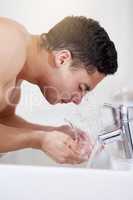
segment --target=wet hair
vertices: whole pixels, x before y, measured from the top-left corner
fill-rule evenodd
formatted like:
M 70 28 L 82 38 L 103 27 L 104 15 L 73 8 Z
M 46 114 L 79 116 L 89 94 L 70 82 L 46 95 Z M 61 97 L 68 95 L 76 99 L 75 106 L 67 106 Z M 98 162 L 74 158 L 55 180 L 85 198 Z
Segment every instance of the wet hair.
M 85 16 L 68 16 L 58 23 L 45 34 L 46 42 L 47 49 L 55 50 L 59 50 L 66 49 L 70 51 L 73 59 L 73 63 L 82 64 L 84 65 L 88 72 L 89 71 L 97 71 L 106 75 L 110 74 L 114 74 L 117 70 L 118 66 L 117 59 L 117 52 L 114 43 L 110 40 L 109 36 L 103 27 L 100 26 L 99 22 L 98 22 L 93 19 L 84 17 Z M 43 41 L 43 38 L 44 34 L 42 34 L 41 37 Z M 74 65 L 77 66 L 79 65 Z

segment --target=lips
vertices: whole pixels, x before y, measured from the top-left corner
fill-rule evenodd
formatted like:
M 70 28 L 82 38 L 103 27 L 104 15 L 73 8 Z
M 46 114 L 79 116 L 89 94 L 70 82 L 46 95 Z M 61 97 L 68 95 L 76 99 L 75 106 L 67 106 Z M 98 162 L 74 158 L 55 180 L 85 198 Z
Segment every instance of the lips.
M 62 98 L 61 103 L 70 103 L 72 101 L 70 100 L 63 99 Z
M 79 104 L 81 103 L 81 99 L 77 98 L 73 99 L 69 99 L 71 100 L 65 99 L 63 99 L 62 98 L 61 103 L 68 103 L 72 102 L 78 105 Z

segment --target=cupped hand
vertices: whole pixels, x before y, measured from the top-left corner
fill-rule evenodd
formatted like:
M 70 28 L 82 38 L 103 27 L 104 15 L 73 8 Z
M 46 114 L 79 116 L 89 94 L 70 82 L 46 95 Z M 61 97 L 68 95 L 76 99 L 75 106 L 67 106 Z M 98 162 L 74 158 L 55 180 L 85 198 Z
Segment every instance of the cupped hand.
M 43 135 L 41 147 L 41 149 L 57 162 L 59 163 L 74 164 L 78 164 L 84 162 L 88 160 L 93 147 L 92 141 L 91 140 L 89 136 L 84 132 L 79 129 L 75 128 L 74 129 L 69 126 L 63 125 L 65 126 L 62 126 L 57 130 L 50 132 L 47 134 Z

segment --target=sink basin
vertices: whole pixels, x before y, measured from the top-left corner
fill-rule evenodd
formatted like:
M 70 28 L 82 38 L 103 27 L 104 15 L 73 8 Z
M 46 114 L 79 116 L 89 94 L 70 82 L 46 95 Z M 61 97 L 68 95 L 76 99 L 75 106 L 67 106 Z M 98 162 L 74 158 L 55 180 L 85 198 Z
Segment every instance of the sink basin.
M 0 164 L 0 199 L 3 200 L 127 200 L 133 200 L 133 171 L 123 171 L 101 170 L 94 169 L 59 167 L 48 167 L 36 166 L 10 165 Z

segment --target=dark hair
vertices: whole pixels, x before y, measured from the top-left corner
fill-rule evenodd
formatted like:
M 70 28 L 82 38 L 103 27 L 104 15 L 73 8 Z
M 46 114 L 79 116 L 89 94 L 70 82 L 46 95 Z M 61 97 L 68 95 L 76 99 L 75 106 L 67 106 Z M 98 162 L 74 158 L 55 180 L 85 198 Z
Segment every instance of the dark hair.
M 67 16 L 69 17 L 65 17 L 62 21 L 57 24 L 51 29 L 50 29 L 48 33 L 46 33 L 46 39 L 47 47 L 52 50 L 56 50 L 67 49 L 71 52 L 73 59 L 73 61 L 76 60 L 82 63 L 88 71 L 93 71 L 97 69 L 100 72 L 106 75 L 109 74 L 114 74 L 117 70 L 118 66 L 117 61 L 117 52 L 115 48 L 114 44 L 110 39 L 107 33 L 104 29 L 98 22 L 92 19 L 81 16 Z

